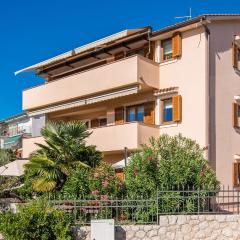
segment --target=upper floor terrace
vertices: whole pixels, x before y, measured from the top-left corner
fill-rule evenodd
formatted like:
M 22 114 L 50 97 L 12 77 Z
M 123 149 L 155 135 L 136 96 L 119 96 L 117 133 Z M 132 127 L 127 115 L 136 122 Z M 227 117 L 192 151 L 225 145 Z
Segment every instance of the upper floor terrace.
M 81 72 L 70 75 L 24 91 L 23 94 L 23 109 L 30 111 L 44 107 L 74 101 L 89 96 L 95 96 L 99 94 L 106 93 L 116 90 L 122 89 L 133 86 L 139 86 L 139 90 L 159 89 L 159 66 L 151 60 L 139 55 L 134 55 L 122 59 Z

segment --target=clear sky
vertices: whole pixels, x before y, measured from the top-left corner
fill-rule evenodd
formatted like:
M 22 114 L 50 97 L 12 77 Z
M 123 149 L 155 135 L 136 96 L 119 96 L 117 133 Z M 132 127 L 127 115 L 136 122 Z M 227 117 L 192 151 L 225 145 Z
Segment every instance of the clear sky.
M 205 13 L 240 13 L 240 0 L 173 0 L 169 1 L 157 0 L 123 0 L 119 1 L 99 0 L 6 0 L 0 2 L 0 81 L 1 85 L 0 98 L 0 119 L 22 112 L 22 90 L 43 82 L 42 79 L 38 79 L 33 73 L 24 73 L 14 77 L 15 71 L 39 62 L 71 49 L 114 33 L 129 28 L 135 28 L 148 25 L 152 26 L 155 30 L 179 21 L 173 17 L 178 16 L 187 15 L 191 6 L 193 17 Z

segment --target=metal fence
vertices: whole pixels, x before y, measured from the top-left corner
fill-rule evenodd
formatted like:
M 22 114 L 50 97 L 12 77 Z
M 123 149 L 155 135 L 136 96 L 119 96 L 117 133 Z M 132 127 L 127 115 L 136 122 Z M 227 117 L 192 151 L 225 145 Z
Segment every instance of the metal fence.
M 57 200 L 51 201 L 56 207 L 63 209 L 70 214 L 74 218 L 75 224 L 89 224 L 92 219 L 115 219 L 116 224 L 158 224 L 159 216 L 164 215 L 189 214 L 240 214 L 240 203 L 239 201 L 240 195 L 238 190 L 227 188 L 229 189 L 213 190 L 167 190 L 159 190 L 152 197 L 146 198 L 138 198 L 134 199 L 129 197 L 125 197 L 120 199 L 91 199 L 69 200 Z

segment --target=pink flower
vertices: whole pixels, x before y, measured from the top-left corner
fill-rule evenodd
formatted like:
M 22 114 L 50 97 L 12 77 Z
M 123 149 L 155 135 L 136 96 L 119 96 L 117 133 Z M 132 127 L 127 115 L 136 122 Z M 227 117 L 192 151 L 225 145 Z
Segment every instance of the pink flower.
M 148 161 L 152 161 L 153 159 L 153 157 L 152 156 L 148 156 L 147 159 Z
M 107 188 L 109 184 L 110 183 L 106 180 L 102 182 L 102 184 L 103 188 Z
M 98 190 L 94 190 L 93 192 L 92 190 L 92 195 L 96 195 L 95 196 L 99 195 L 99 191 Z
M 109 198 L 108 195 L 101 195 L 101 199 L 102 201 L 106 201 L 110 199 Z

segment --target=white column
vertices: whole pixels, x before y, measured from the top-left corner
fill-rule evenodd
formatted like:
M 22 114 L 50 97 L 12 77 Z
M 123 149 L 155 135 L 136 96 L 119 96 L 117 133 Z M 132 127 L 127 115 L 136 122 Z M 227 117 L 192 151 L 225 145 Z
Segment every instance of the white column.
M 155 46 L 156 51 L 155 52 L 155 59 L 157 63 L 160 63 L 161 59 L 161 53 L 160 55 L 161 49 L 161 41 L 159 40 L 157 40 Z

